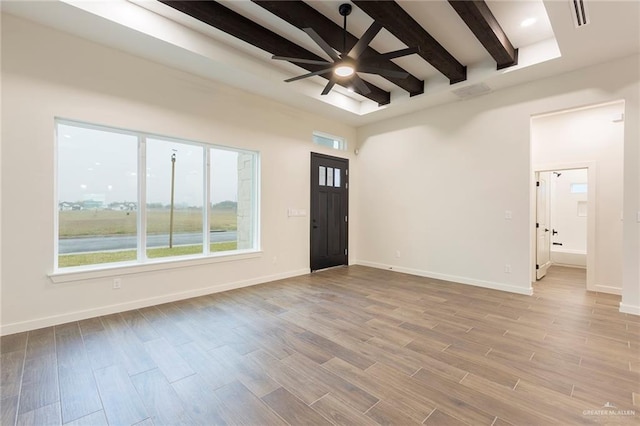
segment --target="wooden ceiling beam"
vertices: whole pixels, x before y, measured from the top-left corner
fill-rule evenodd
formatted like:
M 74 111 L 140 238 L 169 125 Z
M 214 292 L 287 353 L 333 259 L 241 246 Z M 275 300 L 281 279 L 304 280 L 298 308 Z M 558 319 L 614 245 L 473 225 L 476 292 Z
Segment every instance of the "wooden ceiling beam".
M 346 46 L 343 46 L 343 28 L 301 0 L 278 0 L 274 1 L 252 0 L 253 2 L 292 25 L 300 29 L 305 28 L 312 28 L 334 49 L 340 52 L 349 52 L 359 39 L 347 31 L 346 38 Z M 410 97 L 424 92 L 424 81 L 410 74 L 405 78 L 383 77 L 410 93 Z M 383 60 L 376 64 L 376 67 L 402 72 L 407 72 L 390 60 Z M 361 57 L 380 55 L 377 51 L 368 46 Z
M 466 80 L 466 67 L 459 62 L 441 45 L 399 5 L 394 1 L 384 1 L 352 0 L 356 5 L 401 41 L 410 47 L 418 46 L 420 50 L 419 55 L 449 79 L 451 84 Z
M 281 36 L 261 26 L 237 13 L 214 1 L 181 1 L 161 0 L 159 1 L 177 10 L 274 55 L 324 61 L 324 59 Z M 390 104 L 390 93 L 370 83 L 365 82 L 370 91 L 368 94 L 359 93 L 363 96 L 376 102 L 380 105 Z M 304 64 L 296 63 L 296 65 L 312 72 L 322 69 L 322 65 Z M 320 76 L 328 80 L 331 73 L 327 73 Z M 344 87 L 347 87 L 346 83 L 337 82 Z M 356 94 L 360 91 L 355 88 Z
M 480 42 L 496 61 L 498 70 L 518 64 L 518 51 L 512 44 L 484 0 L 449 0 L 449 3 L 458 14 Z

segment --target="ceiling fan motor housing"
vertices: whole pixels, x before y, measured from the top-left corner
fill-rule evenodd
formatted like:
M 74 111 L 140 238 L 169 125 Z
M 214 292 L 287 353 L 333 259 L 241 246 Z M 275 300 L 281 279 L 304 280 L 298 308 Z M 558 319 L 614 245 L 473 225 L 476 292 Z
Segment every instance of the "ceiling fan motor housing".
M 352 5 L 348 3 L 344 3 L 339 6 L 339 12 L 341 16 L 349 16 L 352 11 Z

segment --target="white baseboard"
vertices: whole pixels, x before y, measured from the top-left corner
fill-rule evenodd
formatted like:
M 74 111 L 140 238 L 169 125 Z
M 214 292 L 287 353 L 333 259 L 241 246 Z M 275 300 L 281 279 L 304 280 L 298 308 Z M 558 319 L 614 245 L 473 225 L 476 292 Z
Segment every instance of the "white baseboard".
M 640 306 L 637 306 L 620 303 L 620 305 L 619 312 L 624 313 L 636 315 L 640 315 Z
M 533 295 L 533 290 L 530 283 L 528 288 L 509 285 L 464 277 L 450 275 L 415 269 L 382 264 L 368 261 L 358 260 L 356 264 L 375 268 L 388 270 L 424 277 L 431 278 L 479 287 L 485 288 L 526 295 Z
M 553 262 L 552 265 L 554 266 L 569 267 L 567 268 L 581 269 L 585 270 L 587 269 L 586 266 L 577 265 L 571 264 L 559 263 Z
M 206 295 L 240 288 L 303 275 L 310 273 L 310 269 L 300 269 L 267 276 L 259 277 L 247 280 L 220 284 L 203 288 L 153 297 L 134 301 L 67 313 L 25 321 L 0 325 L 0 333 L 2 336 L 66 323 L 126 311 Z
M 568 266 L 581 267 L 586 268 L 587 264 L 587 256 L 586 252 L 571 250 L 561 250 L 563 249 L 555 250 L 551 249 L 550 255 L 552 263 L 564 266 Z
M 595 291 L 603 293 L 611 294 L 620 295 L 622 294 L 622 290 L 621 288 L 602 285 L 596 285 L 595 287 Z

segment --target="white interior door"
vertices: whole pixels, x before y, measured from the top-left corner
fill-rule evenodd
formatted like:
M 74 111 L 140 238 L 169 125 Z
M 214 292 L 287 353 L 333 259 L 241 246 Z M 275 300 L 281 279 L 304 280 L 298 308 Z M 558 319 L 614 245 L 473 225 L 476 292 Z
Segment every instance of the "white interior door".
M 536 240 L 537 244 L 536 253 L 536 277 L 538 280 L 544 277 L 551 263 L 550 256 L 550 197 L 549 184 L 551 172 L 537 172 L 536 210 Z

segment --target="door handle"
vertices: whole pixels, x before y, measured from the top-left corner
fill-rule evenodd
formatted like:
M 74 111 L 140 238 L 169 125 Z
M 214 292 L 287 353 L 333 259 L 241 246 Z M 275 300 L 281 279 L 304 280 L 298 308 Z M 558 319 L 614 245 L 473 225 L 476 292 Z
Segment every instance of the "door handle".
M 554 235 L 558 234 L 558 233 L 554 228 L 552 231 L 552 235 Z

